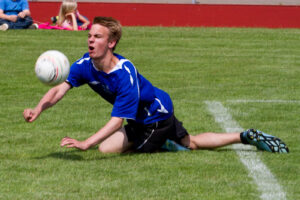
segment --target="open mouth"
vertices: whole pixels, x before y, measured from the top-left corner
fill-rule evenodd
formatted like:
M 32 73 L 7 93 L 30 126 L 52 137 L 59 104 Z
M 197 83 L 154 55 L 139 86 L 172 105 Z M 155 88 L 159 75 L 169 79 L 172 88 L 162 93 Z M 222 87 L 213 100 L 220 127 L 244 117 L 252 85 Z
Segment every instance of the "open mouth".
M 95 49 L 93 48 L 95 47 L 89 46 L 89 50 L 91 50 L 91 51 Z

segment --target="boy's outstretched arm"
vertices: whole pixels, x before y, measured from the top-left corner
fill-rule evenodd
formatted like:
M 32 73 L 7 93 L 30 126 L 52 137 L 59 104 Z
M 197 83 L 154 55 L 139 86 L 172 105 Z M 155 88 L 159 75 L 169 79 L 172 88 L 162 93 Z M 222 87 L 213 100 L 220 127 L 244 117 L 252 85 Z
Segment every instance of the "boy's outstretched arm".
M 60 100 L 63 98 L 63 97 L 71 87 L 68 83 L 64 82 L 50 89 L 44 96 L 40 101 L 37 106 L 33 109 L 29 108 L 25 109 L 23 113 L 23 116 L 26 122 L 33 122 L 41 113 L 42 112 L 48 108 L 54 105 Z

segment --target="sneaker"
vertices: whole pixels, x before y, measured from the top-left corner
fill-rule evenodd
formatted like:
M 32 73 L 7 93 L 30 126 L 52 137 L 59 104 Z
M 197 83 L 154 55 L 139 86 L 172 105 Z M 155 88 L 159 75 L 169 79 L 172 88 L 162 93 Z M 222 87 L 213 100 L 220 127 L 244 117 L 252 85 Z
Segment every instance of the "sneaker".
M 271 135 L 269 135 L 261 131 L 253 129 L 249 129 L 249 130 L 243 132 L 242 135 L 242 136 L 248 143 L 257 147 L 257 149 L 266 151 L 270 152 L 279 153 L 287 153 L 290 151 L 289 150 L 285 143 L 278 138 Z
M 1 31 L 5 31 L 8 30 L 9 27 L 8 24 L 4 23 L 5 24 L 0 25 L 0 29 Z
M 171 140 L 167 139 L 165 143 L 161 148 L 165 150 L 174 152 L 179 151 L 187 151 L 191 150 Z
M 38 24 L 34 23 L 27 28 L 29 29 L 38 29 Z

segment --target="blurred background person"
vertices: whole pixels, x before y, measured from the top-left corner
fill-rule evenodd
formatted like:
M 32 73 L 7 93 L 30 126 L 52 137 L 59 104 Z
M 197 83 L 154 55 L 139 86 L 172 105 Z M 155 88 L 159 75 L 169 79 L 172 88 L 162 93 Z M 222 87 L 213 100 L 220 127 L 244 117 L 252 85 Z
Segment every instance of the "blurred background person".
M 77 4 L 76 1 L 72 0 L 64 0 L 61 5 L 58 17 L 53 19 L 57 19 L 57 25 L 61 27 L 66 28 L 70 30 L 85 30 L 89 28 L 90 22 L 88 19 L 80 14 L 77 8 Z
M 26 0 L 0 0 L 0 30 L 5 31 L 8 29 L 28 29 L 26 28 L 36 29 L 38 26 L 35 24 L 33 24 L 33 21 L 30 15 L 31 15 L 29 8 L 28 1 Z

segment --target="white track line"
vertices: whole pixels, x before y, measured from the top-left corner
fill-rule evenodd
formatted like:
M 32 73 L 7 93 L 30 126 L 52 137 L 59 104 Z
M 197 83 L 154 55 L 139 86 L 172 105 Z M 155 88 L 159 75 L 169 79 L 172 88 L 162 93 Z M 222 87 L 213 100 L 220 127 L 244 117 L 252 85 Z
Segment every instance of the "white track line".
M 276 179 L 267 167 L 262 162 L 255 151 L 253 151 L 254 147 L 249 145 L 237 144 L 232 145 L 234 150 L 235 150 L 241 161 L 244 165 L 249 171 L 249 176 L 251 176 L 257 185 L 258 189 L 261 193 L 260 199 L 264 200 L 268 200 L 272 199 L 281 200 L 286 200 L 286 194 L 278 183 Z M 221 126 L 227 133 L 234 132 L 242 132 L 243 130 L 236 121 L 232 119 L 232 117 L 229 112 L 220 102 L 214 101 L 205 101 L 206 105 L 207 105 L 208 109 L 214 117 L 216 122 L 218 122 Z

